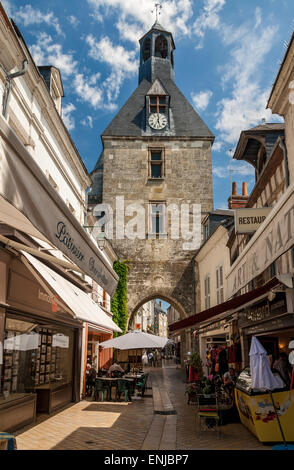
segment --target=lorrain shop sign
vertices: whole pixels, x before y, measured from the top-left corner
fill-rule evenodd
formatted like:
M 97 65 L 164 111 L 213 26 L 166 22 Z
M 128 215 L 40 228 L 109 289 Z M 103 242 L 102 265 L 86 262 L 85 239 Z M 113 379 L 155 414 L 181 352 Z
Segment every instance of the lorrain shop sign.
M 292 184 L 281 198 L 263 223 L 254 235 L 244 250 L 237 259 L 227 277 L 228 293 L 228 298 L 230 298 L 251 281 L 260 274 L 276 260 L 294 245 L 294 184 Z

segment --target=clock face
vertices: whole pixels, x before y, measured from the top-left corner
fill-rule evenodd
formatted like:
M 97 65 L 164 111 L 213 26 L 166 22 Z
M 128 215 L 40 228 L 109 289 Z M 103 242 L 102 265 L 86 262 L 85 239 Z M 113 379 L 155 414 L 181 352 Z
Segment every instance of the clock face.
M 149 118 L 149 124 L 153 129 L 160 130 L 166 127 L 167 123 L 167 119 L 165 115 L 161 113 L 152 113 Z

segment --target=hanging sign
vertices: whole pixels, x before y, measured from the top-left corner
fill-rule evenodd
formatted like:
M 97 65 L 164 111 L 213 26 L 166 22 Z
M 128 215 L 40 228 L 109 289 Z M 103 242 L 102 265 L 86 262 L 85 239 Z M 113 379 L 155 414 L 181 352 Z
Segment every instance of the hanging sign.
M 272 209 L 273 208 L 255 208 L 235 209 L 235 233 L 238 234 L 253 233 L 257 231 L 257 230 L 264 221 Z

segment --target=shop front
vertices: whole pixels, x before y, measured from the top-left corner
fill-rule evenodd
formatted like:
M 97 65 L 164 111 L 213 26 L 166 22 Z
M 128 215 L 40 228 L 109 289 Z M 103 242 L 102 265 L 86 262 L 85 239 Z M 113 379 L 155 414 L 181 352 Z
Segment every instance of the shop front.
M 1 297 L 0 363 L 1 373 L 0 404 L 0 414 L 1 430 L 12 431 L 34 421 L 38 413 L 51 413 L 64 406 L 80 399 L 80 390 L 82 355 L 82 337 L 84 324 L 90 322 L 95 327 L 118 331 L 121 331 L 87 294 L 59 273 L 27 253 L 13 253 L 0 248 L 0 263 L 6 286 L 6 297 Z
M 1 375 L 0 394 L 0 413 L 1 431 L 12 431 L 27 424 L 34 422 L 37 413 L 50 413 L 67 404 L 77 400 L 79 395 L 80 353 L 80 342 L 82 323 L 57 304 L 54 297 L 50 297 L 43 286 L 39 284 L 31 273 L 19 258 L 1 249 L 0 254 L 0 262 L 5 261 L 9 274 L 6 303 L 2 302 L 0 314 L 0 341 L 1 345 L 0 366 Z
M 279 357 L 280 352 L 290 353 L 288 346 L 290 341 L 294 339 L 294 317 L 292 303 L 292 292 L 277 292 L 274 299 L 271 302 L 267 297 L 256 304 L 249 306 L 239 313 L 239 318 L 238 323 L 242 339 L 242 354 L 243 364 L 246 365 L 249 363 L 249 351 L 252 337 L 256 336 L 267 352 L 269 356 L 272 366 Z
M 217 353 L 218 350 L 222 349 L 226 349 L 229 343 L 229 333 L 227 327 L 225 330 L 226 320 L 221 320 L 223 321 L 216 322 L 206 326 L 203 326 L 197 333 L 199 340 L 198 344 L 200 357 L 204 366 L 203 369 L 206 376 L 210 375 L 213 372 L 215 372 L 215 368 Z M 214 352 L 216 353 L 214 356 Z

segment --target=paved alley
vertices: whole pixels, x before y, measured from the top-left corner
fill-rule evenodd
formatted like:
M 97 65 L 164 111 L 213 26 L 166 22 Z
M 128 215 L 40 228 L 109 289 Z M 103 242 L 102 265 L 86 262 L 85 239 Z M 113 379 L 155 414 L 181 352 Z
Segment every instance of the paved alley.
M 71 406 L 50 417 L 40 416 L 35 426 L 25 428 L 16 433 L 18 449 L 59 450 L 197 450 L 203 449 L 218 450 L 224 449 L 233 450 L 266 450 L 272 447 L 260 444 L 256 438 L 239 423 L 222 425 L 219 439 L 213 432 L 205 433 L 205 437 L 199 438 L 196 420 L 196 409 L 194 404 L 188 405 L 185 394 L 184 372 L 167 361 L 164 368 L 150 369 L 149 386 L 143 399 L 135 400 L 131 403 L 119 402 L 94 402 L 85 400 Z

